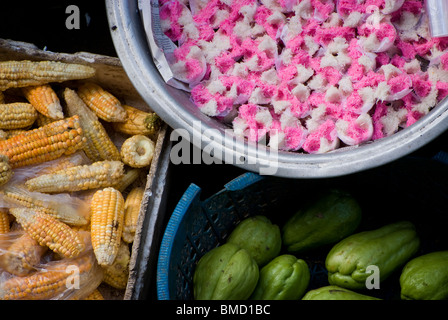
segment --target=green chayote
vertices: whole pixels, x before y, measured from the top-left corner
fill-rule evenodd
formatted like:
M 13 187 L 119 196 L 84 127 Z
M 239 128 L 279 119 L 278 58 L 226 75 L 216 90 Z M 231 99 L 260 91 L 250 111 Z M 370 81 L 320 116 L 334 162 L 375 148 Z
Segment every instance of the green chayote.
M 259 276 L 259 269 L 257 264 L 247 251 L 231 243 L 226 243 L 209 251 L 199 260 L 195 270 L 193 278 L 194 298 L 197 300 L 244 300 L 249 298 L 257 284 Z
M 232 232 L 226 242 L 235 244 L 242 248 L 246 249 L 261 268 L 263 266 L 279 254 L 281 249 L 281 233 L 279 227 L 271 222 L 266 216 L 259 215 L 257 216 L 249 217 L 239 223 Z
M 331 285 L 308 291 L 301 300 L 381 300 L 381 299 L 374 297 L 358 293 L 338 286 Z
M 297 300 L 302 297 L 310 281 L 310 272 L 307 264 L 304 260 L 299 259 L 292 255 L 284 254 L 275 258 L 261 269 L 258 283 L 251 297 L 254 300 Z
M 401 299 L 412 300 L 444 300 L 448 299 L 448 251 L 437 251 L 420 256 L 413 259 L 406 264 L 403 269 L 400 277 L 401 295 Z
M 375 266 L 379 272 L 379 277 L 380 281 L 384 280 L 394 271 L 405 263 L 417 252 L 420 242 L 413 224 L 408 221 L 401 221 L 387 225 L 375 230 L 366 231 L 351 235 L 338 243 L 331 249 L 327 256 L 325 264 L 328 271 L 328 279 L 330 284 L 339 286 L 350 289 L 359 289 L 366 288 L 366 280 L 371 275 L 368 271 L 368 266 Z
M 289 252 L 296 254 L 321 246 L 335 243 L 354 232 L 358 226 L 361 220 L 361 209 L 355 198 L 345 191 L 333 189 L 323 194 L 316 200 L 311 201 L 292 216 L 284 225 L 282 231 L 282 238 L 283 244 Z

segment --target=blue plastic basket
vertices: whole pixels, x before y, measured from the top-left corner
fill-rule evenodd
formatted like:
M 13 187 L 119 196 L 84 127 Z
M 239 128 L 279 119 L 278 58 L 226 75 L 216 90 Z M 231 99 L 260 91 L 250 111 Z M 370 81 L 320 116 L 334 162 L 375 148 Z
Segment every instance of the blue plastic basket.
M 272 222 L 281 226 L 298 208 L 301 202 L 308 199 L 321 190 L 335 187 L 347 189 L 359 200 L 363 210 L 363 221 L 358 229 L 372 229 L 399 219 L 408 219 L 415 223 L 422 237 L 420 253 L 448 248 L 448 241 L 445 236 L 437 237 L 444 234 L 448 219 L 448 166 L 442 163 L 446 157 L 440 153 L 437 161 L 433 159 L 407 158 L 373 170 L 337 178 L 301 180 L 262 177 L 253 173 L 246 173 L 227 183 L 222 190 L 205 200 L 201 200 L 201 189 L 194 184 L 190 185 L 178 203 L 167 225 L 161 244 L 157 269 L 157 296 L 159 300 L 193 300 L 193 276 L 196 264 L 203 254 L 215 247 L 224 243 L 228 235 L 241 220 L 251 215 L 262 214 L 268 216 Z M 329 247 L 325 247 L 302 257 L 309 264 L 311 275 L 309 290 L 328 284 L 324 261 Z M 382 291 L 375 294 L 379 297 L 387 299 L 399 296 L 394 279 L 382 286 Z

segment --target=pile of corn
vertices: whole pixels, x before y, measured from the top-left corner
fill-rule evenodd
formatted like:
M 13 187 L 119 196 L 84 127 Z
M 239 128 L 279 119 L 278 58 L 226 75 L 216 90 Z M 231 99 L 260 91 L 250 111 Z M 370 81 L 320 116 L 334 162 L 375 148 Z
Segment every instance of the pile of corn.
M 125 289 L 128 281 L 130 254 L 145 188 L 136 183 L 139 177 L 145 177 L 155 151 L 153 139 L 159 130 L 161 122 L 158 116 L 121 103 L 119 99 L 90 79 L 95 75 L 95 69 L 90 66 L 51 61 L 0 61 L 0 299 L 104 299 L 97 287 L 104 285 L 119 289 Z

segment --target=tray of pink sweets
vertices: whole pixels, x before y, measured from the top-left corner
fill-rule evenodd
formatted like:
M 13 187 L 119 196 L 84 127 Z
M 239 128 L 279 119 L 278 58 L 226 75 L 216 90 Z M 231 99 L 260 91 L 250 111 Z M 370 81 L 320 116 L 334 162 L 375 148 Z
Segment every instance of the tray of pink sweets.
M 366 169 L 392 161 L 417 149 L 436 137 L 448 127 L 445 97 L 448 93 L 448 37 L 432 37 L 424 0 L 211 0 L 149 0 L 131 4 L 109 4 L 108 9 L 112 35 L 119 56 L 138 90 L 173 128 L 186 129 L 194 144 L 206 150 L 213 150 L 214 157 L 256 172 L 287 177 L 319 177 L 336 176 Z

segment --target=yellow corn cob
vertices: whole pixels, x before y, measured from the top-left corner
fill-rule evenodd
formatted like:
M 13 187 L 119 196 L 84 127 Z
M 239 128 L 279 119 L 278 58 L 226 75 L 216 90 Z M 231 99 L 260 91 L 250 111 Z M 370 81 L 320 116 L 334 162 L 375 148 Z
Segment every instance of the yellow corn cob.
M 121 241 L 124 217 L 124 200 L 122 194 L 116 189 L 109 187 L 97 191 L 93 196 L 91 203 L 91 231 L 92 245 L 94 252 L 99 264 L 103 266 L 111 265 L 117 256 Z
M 57 219 L 58 220 L 73 226 L 79 226 L 87 224 L 87 219 L 81 215 L 82 211 L 81 208 L 77 208 L 69 204 L 61 203 L 58 198 L 51 200 L 49 195 L 44 195 L 38 192 L 32 192 L 13 186 L 8 186 L 2 191 L 5 200 L 12 204 L 38 210 L 47 214 Z M 45 196 L 45 199 L 41 199 Z
M 90 252 L 73 259 L 63 259 L 47 263 L 43 268 L 36 272 L 24 277 L 14 277 L 4 281 L 0 285 L 0 300 L 74 300 L 83 299 L 96 289 L 101 282 L 103 277 L 102 269 L 98 265 L 93 254 Z
M 90 163 L 88 159 L 82 150 L 73 154 L 61 156 L 60 158 L 50 161 L 49 161 L 42 165 L 44 167 L 36 172 L 36 176 L 40 176 L 40 175 L 53 173 L 62 170 L 68 169 L 68 168 L 85 164 Z
M 7 131 L 0 129 L 0 140 L 6 140 L 8 137 L 8 131 Z
M 122 179 L 120 179 L 119 183 L 113 186 L 113 187 L 121 192 L 125 191 L 125 189 L 133 183 L 144 173 L 143 169 L 133 168 L 129 168 L 125 173 Z
M 44 84 L 42 85 L 26 87 L 22 88 L 22 91 L 26 99 L 32 104 L 34 108 L 42 114 L 52 119 L 60 119 L 64 118 L 63 110 L 58 97 L 52 87 L 48 84 Z
M 5 133 L 6 135 L 5 140 L 11 138 L 15 136 L 23 133 L 29 130 L 23 129 L 13 129 L 11 130 L 6 130 Z
M 65 154 L 71 154 L 82 148 L 85 142 L 79 122 L 79 117 L 75 116 L 65 119 L 56 121 L 42 127 L 31 130 L 15 136 L 6 140 L 0 141 L 0 154 L 4 154 L 9 158 L 9 162 L 12 168 L 35 164 L 56 159 Z
M 96 288 L 93 292 L 83 299 L 84 300 L 105 300 L 103 296 L 99 290 L 97 289 Z
M 13 171 L 10 165 L 8 157 L 4 155 L 0 154 L 0 186 L 3 185 L 9 181 L 13 175 Z
M 117 148 L 110 138 L 108 134 L 96 115 L 93 111 L 89 109 L 82 99 L 78 96 L 76 92 L 68 88 L 64 92 L 64 96 L 67 106 L 69 116 L 78 115 L 80 119 L 80 123 L 85 137 L 86 137 L 86 143 L 83 149 L 88 157 L 94 162 L 104 160 L 120 160 L 120 154 Z
M 144 135 L 152 135 L 157 134 L 163 122 L 157 114 L 153 112 L 146 112 L 128 105 L 122 105 L 125 110 L 127 114 L 127 119 L 123 122 L 114 122 L 113 127 L 115 131 L 130 135 L 135 135 L 139 134 Z
M 72 64 L 54 61 L 34 61 L 25 60 L 21 61 L 6 61 L 0 62 L 0 91 L 15 87 L 23 87 L 39 85 L 52 82 L 61 82 L 69 80 L 82 79 L 86 79 L 94 76 L 95 72 L 95 69 L 89 66 L 77 64 Z
M 54 173 L 41 175 L 37 177 L 30 179 L 25 182 L 26 187 L 31 191 L 37 191 L 46 193 L 71 192 L 105 187 L 112 186 L 118 183 L 124 174 L 124 164 L 119 161 L 99 161 L 92 164 L 76 166 L 61 170 Z
M 10 232 L 10 224 L 9 209 L 7 208 L 0 208 L 0 234 L 2 234 Z
M 15 129 L 24 128 L 29 126 L 33 124 L 37 118 L 38 114 L 36 110 L 31 104 L 27 103 L 22 103 L 18 102 L 16 103 L 0 104 L 0 129 Z
M 45 213 L 39 210 L 24 208 L 10 208 L 10 213 L 15 217 L 17 221 L 32 238 L 37 241 L 40 245 L 45 246 L 64 257 L 71 258 L 77 256 L 84 250 L 85 246 L 77 232 L 71 229 L 68 225 Z
M 97 84 L 91 82 L 87 82 L 78 87 L 78 94 L 88 107 L 93 110 L 98 117 L 108 122 L 120 122 L 125 121 L 126 117 L 126 112 L 117 98 L 108 91 L 104 90 L 102 87 Z
M 125 212 L 124 225 L 122 237 L 123 241 L 128 243 L 132 243 L 134 239 L 139 215 L 144 193 L 144 188 L 140 187 L 136 187 L 131 190 L 127 196 L 125 202 Z
M 128 165 L 135 168 L 142 168 L 150 165 L 155 152 L 155 143 L 151 139 L 146 136 L 142 135 L 134 135 L 124 141 L 121 147 L 120 153 L 123 162 Z
M 47 250 L 48 248 L 41 245 L 27 233 L 25 232 L 9 246 L 5 253 L 1 257 L 0 262 L 3 269 L 12 274 L 19 276 L 24 276 L 34 271 L 36 266 L 38 265 L 43 255 Z
M 117 289 L 126 289 L 127 284 L 129 276 L 129 271 L 130 253 L 129 246 L 125 243 L 121 243 L 116 257 L 111 266 L 103 266 L 104 275 L 103 282 Z

